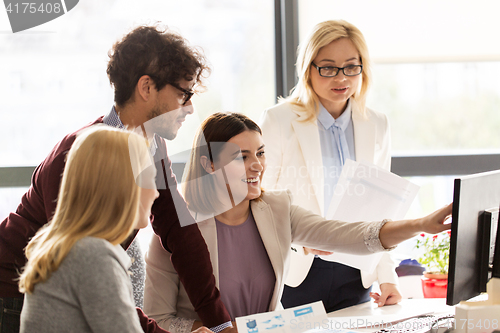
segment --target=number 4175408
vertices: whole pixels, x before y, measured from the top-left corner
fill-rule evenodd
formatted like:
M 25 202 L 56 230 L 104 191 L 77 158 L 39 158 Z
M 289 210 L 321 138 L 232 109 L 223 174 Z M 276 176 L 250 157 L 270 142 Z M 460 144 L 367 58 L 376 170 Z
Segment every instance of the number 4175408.
M 50 13 L 54 13 L 58 14 L 63 10 L 61 4 L 57 3 L 53 4 L 49 2 L 47 3 L 43 3 L 39 4 L 35 3 L 18 3 L 12 4 L 11 2 L 7 5 L 6 9 L 9 14 L 13 13 L 18 14 Z
M 488 330 L 489 329 L 493 329 L 495 330 L 499 328 L 499 320 L 497 319 L 460 319 L 460 322 L 455 324 L 458 326 L 462 329 L 475 329 L 475 328 Z

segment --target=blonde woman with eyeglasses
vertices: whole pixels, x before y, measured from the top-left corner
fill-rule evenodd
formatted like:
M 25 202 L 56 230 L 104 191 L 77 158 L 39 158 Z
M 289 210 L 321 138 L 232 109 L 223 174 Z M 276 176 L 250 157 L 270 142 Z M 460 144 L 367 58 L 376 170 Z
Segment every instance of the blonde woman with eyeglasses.
M 307 39 L 301 44 L 296 65 L 299 80 L 290 97 L 281 100 L 279 104 L 264 113 L 261 124 L 268 154 L 268 170 L 263 181 L 264 187 L 274 189 L 289 189 L 294 197 L 294 203 L 325 217 L 343 166 L 347 159 L 370 162 L 390 171 L 390 134 L 388 121 L 385 115 L 372 110 L 366 107 L 366 95 L 372 79 L 368 49 L 362 33 L 354 25 L 342 20 L 331 20 L 317 24 Z M 285 308 L 315 301 L 322 300 L 328 312 L 367 301 L 373 297 L 379 306 L 398 303 L 402 298 L 398 289 L 394 263 L 389 254 L 384 254 L 373 274 L 341 264 L 320 259 L 317 255 L 330 253 L 294 245 L 290 272 L 287 279 L 282 301 Z M 371 293 L 371 286 L 377 279 L 382 293 Z

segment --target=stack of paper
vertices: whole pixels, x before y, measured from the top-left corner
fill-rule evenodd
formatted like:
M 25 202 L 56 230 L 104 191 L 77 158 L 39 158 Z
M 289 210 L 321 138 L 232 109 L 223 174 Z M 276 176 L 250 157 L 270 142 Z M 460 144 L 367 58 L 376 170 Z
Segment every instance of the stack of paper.
M 347 159 L 337 184 L 326 218 L 348 222 L 371 221 L 380 221 L 384 219 L 400 220 L 404 218 L 419 190 L 418 186 L 394 174 L 367 162 L 357 162 Z M 382 255 L 381 253 L 363 256 L 335 253 L 328 256 L 320 256 L 323 260 L 339 262 L 371 273 L 377 265 Z

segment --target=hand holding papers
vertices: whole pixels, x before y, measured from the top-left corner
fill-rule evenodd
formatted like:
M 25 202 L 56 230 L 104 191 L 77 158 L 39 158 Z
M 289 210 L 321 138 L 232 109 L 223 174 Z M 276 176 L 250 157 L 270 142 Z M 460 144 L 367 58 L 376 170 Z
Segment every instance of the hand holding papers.
M 418 191 L 418 186 L 394 174 L 367 162 L 357 162 L 350 160 L 346 160 L 327 213 L 325 218 L 350 222 L 365 221 L 379 221 L 385 219 L 399 220 L 404 218 Z M 327 256 L 320 256 L 323 260 L 339 262 L 371 273 L 377 265 L 382 254 L 380 253 L 364 256 L 351 255 L 339 253 Z

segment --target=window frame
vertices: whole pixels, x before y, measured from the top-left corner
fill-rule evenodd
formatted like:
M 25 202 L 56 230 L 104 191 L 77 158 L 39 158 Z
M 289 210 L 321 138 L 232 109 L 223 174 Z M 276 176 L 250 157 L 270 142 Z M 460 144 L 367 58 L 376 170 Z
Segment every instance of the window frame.
M 500 164 L 500 154 L 451 154 L 449 155 L 427 155 L 393 156 L 391 171 L 400 176 L 426 176 L 449 175 L 463 175 L 496 170 Z M 295 70 L 296 51 L 299 44 L 299 29 L 298 0 L 274 0 L 275 14 L 275 73 L 276 97 L 281 96 L 286 97 L 297 82 Z M 25 187 L 30 185 L 31 179 L 35 166 L 25 166 L 21 167 L 0 167 L 0 188 L 13 187 Z M 185 163 L 173 163 L 172 168 L 180 180 Z

